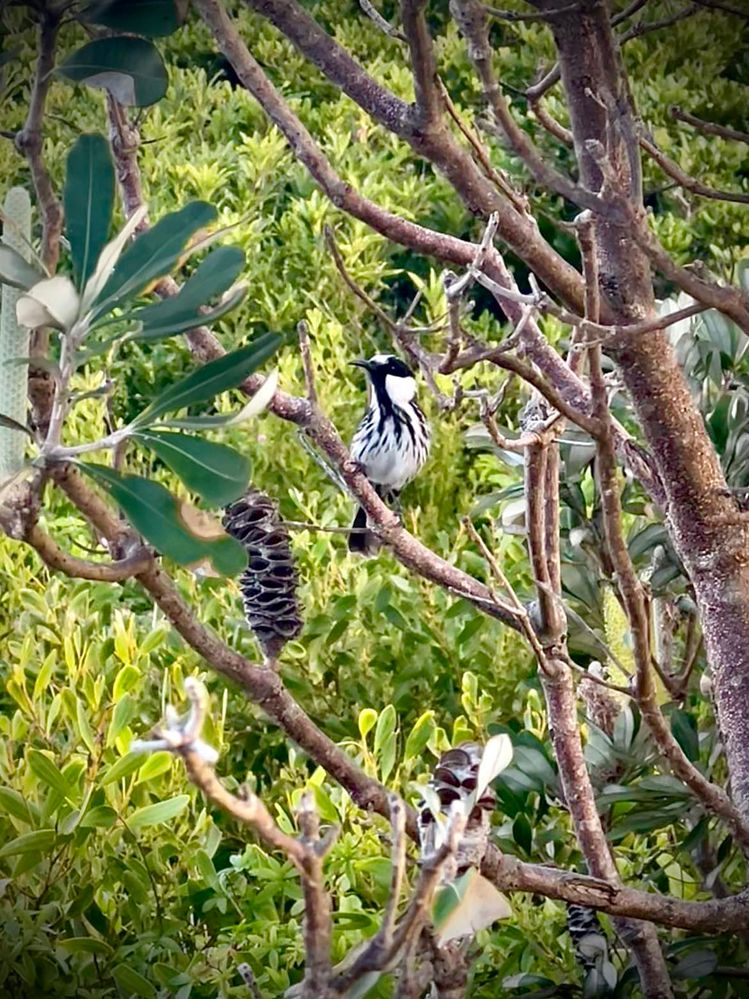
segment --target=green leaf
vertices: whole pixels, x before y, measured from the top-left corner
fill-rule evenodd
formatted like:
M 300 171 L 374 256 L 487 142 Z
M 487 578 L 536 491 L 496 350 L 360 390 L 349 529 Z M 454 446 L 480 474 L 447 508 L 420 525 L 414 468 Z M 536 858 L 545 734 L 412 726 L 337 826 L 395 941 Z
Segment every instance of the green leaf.
M 712 951 L 701 949 L 692 952 L 679 961 L 672 971 L 673 977 L 681 979 L 692 979 L 706 977 L 714 971 L 718 964 L 717 955 Z
M 106 956 L 112 954 L 112 949 L 106 942 L 93 937 L 70 937 L 65 939 L 59 939 L 55 941 L 55 946 L 70 954 L 94 954 Z
M 94 808 L 89 811 L 80 819 L 79 826 L 82 828 L 108 828 L 114 825 L 117 818 L 117 814 L 115 810 L 109 806 L 105 805 L 101 805 Z
M 4 811 L 8 814 L 28 824 L 32 824 L 32 818 L 28 804 L 26 800 L 19 792 L 12 788 L 6 787 L 0 787 L 0 810 Z
M 532 832 L 530 824 L 526 816 L 522 813 L 517 815 L 512 825 L 513 838 L 516 842 L 526 854 L 530 854 L 532 847 Z
M 52 829 L 41 829 L 24 834 L 4 844 L 0 849 L 0 857 L 14 856 L 38 852 L 49 851 L 56 841 L 56 832 Z
M 71 789 L 66 779 L 52 760 L 44 754 L 33 748 L 28 750 L 26 757 L 31 770 L 43 783 L 66 798 L 70 797 Z
M 115 761 L 107 770 L 101 780 L 101 785 L 105 786 L 118 780 L 126 778 L 139 769 L 143 762 L 143 753 L 137 753 L 131 752 Z
M 149 826 L 165 823 L 172 820 L 186 808 L 190 800 L 188 794 L 181 794 L 166 800 L 142 807 L 133 812 L 126 820 L 131 831 L 138 831 Z
M 159 425 L 171 428 L 204 430 L 230 426 L 236 426 L 253 418 L 263 412 L 270 403 L 277 390 L 278 380 L 278 370 L 273 370 L 265 379 L 262 385 L 242 408 L 235 412 L 224 414 L 218 414 L 160 421 Z
M 136 311 L 130 318 L 141 323 L 143 328 L 132 338 L 139 340 L 153 340 L 176 334 L 199 325 L 208 325 L 237 305 L 245 295 L 247 289 L 238 289 L 238 294 L 230 296 L 230 300 L 221 304 L 211 312 L 201 313 L 199 309 L 221 295 L 232 286 L 244 266 L 245 260 L 244 254 L 239 248 L 229 246 L 218 248 L 209 253 L 189 279 L 185 282 L 177 295 Z
M 269 333 L 260 336 L 244 347 L 224 355 L 206 364 L 175 384 L 171 385 L 135 418 L 132 425 L 137 428 L 147 426 L 166 413 L 181 409 L 189 405 L 211 399 L 222 392 L 236 387 L 270 357 L 275 353 L 283 340 L 278 334 Z
M 359 731 L 362 738 L 365 739 L 367 735 L 376 723 L 377 719 L 377 712 L 370 708 L 364 708 L 359 712 L 358 723 Z
M 181 518 L 178 503 L 174 496 L 161 484 L 133 475 L 122 475 L 105 466 L 80 462 L 79 467 L 104 485 L 136 529 L 163 554 L 181 564 L 193 564 L 209 557 L 217 570 L 228 575 L 234 575 L 246 565 L 246 550 L 234 538 L 226 537 L 211 540 L 198 538 L 188 530 Z
M 114 201 L 115 176 L 109 146 L 104 137 L 98 134 L 85 134 L 78 138 L 67 157 L 64 205 L 67 237 L 69 241 L 77 288 L 81 290 L 94 269 L 102 249 L 107 243 Z
M 104 0 L 104 2 L 93 3 L 81 13 L 80 18 L 85 21 L 104 26 L 113 30 L 150 37 L 160 37 L 172 34 L 182 24 L 182 18 L 174 0 Z
M 420 756 L 429 741 L 435 729 L 435 712 L 432 710 L 427 710 L 419 717 L 408 736 L 406 742 L 404 752 L 404 758 L 409 761 Z
M 189 489 L 198 494 L 210 504 L 216 506 L 225 506 L 244 493 L 249 480 L 251 468 L 249 459 L 231 447 L 178 432 L 151 430 L 138 432 L 133 436 L 156 454 L 182 481 Z
M 699 742 L 697 725 L 696 721 L 692 715 L 680 709 L 674 709 L 671 715 L 670 721 L 672 734 L 689 760 L 695 763 L 699 758 Z
M 32 264 L 26 261 L 23 256 L 12 247 L 0 241 L 0 283 L 22 290 L 27 290 L 32 287 L 45 277 L 43 273 L 35 268 Z
M 124 106 L 146 107 L 156 102 L 165 95 L 168 83 L 167 73 L 159 52 L 151 42 L 141 38 L 122 36 L 93 40 L 74 52 L 57 67 L 57 72 L 73 82 L 82 83 L 107 91 Z
M 246 286 L 239 286 L 212 309 L 186 316 L 178 322 L 172 322 L 159 327 L 143 329 L 131 334 L 127 338 L 133 341 L 153 341 L 174 336 L 199 326 L 209 326 L 236 308 L 246 296 L 248 290 Z
M 206 202 L 194 201 L 177 211 L 164 216 L 151 228 L 140 234 L 119 258 L 110 276 L 92 304 L 96 315 L 102 315 L 117 304 L 140 293 L 153 282 L 169 273 L 175 265 L 192 236 L 215 219 L 217 210 Z
M 154 986 L 145 978 L 137 972 L 128 964 L 119 964 L 112 969 L 112 974 L 118 987 L 127 999 L 134 995 L 148 999 L 156 999 L 157 992 Z

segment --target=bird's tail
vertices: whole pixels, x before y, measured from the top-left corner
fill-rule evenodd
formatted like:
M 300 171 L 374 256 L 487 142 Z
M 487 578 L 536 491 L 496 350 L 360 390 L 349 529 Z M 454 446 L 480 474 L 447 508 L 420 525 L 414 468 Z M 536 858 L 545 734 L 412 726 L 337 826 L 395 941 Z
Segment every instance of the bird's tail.
M 357 510 L 352 526 L 351 532 L 348 536 L 348 547 L 350 552 L 361 554 L 368 556 L 375 555 L 381 545 L 374 531 L 367 530 L 367 513 L 360 505 Z

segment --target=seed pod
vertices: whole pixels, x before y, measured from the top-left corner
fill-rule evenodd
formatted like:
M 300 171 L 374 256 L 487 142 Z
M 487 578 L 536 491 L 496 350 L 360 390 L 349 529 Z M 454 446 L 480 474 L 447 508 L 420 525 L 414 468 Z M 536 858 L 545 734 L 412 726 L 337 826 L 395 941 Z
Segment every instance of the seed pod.
M 250 489 L 244 496 L 226 508 L 222 523 L 226 531 L 246 548 L 248 555 L 248 564 L 239 581 L 247 620 L 268 659 L 275 659 L 288 641 L 298 636 L 303 626 L 296 594 L 298 579 L 290 547 L 288 532 L 281 523 L 276 504 L 262 492 Z
M 445 752 L 440 759 L 429 781 L 430 797 L 436 794 L 442 814 L 447 814 L 452 803 L 457 800 L 466 803 L 476 788 L 479 766 L 484 748 L 477 743 L 467 742 Z M 473 806 L 457 851 L 455 869 L 449 876 L 461 875 L 469 866 L 479 867 L 487 847 L 491 814 L 495 806 L 496 796 L 491 786 L 486 786 L 479 800 Z M 429 856 L 441 843 L 442 828 L 426 800 L 419 807 L 418 821 L 422 856 Z

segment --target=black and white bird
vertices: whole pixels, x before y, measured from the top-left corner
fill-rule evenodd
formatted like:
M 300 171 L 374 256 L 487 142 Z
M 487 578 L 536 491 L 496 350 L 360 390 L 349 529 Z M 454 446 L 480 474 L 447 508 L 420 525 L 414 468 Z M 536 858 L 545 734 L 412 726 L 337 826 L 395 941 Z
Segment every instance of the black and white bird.
M 402 488 L 419 472 L 428 455 L 430 440 L 429 426 L 416 401 L 416 382 L 413 372 L 403 361 L 393 355 L 378 354 L 368 359 L 350 362 L 366 370 L 369 381 L 369 396 L 368 407 L 357 428 L 351 444 L 351 453 L 381 497 L 388 502 L 393 502 Z M 357 511 L 349 538 L 349 550 L 371 555 L 378 548 L 378 540 L 373 532 L 366 531 L 368 517 L 361 506 Z

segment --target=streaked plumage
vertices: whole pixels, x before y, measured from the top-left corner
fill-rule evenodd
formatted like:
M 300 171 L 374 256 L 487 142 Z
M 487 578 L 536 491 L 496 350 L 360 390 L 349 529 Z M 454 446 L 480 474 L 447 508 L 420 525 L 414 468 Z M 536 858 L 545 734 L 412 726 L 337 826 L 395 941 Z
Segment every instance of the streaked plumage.
M 399 492 L 418 472 L 426 460 L 430 443 L 429 425 L 416 401 L 416 382 L 412 372 L 404 362 L 392 355 L 377 354 L 367 361 L 352 362 L 367 371 L 370 384 L 368 407 L 354 435 L 351 446 L 352 457 L 360 464 L 368 478 L 383 498 L 391 502 L 396 498 Z M 377 539 L 371 532 L 353 533 L 349 536 L 349 550 L 368 554 L 377 549 Z M 363 509 L 359 508 L 352 526 L 358 530 L 366 527 L 366 515 Z

